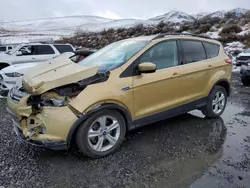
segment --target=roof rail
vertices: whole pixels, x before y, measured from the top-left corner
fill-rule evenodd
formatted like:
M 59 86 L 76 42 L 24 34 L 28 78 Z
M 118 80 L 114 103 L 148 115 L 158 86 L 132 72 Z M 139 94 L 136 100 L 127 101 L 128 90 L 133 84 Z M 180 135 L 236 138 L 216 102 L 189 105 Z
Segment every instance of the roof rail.
M 172 35 L 177 36 L 190 36 L 197 37 L 201 38 L 212 39 L 212 38 L 206 36 L 194 34 L 184 33 L 163 33 L 158 35 L 151 40 L 153 40 L 161 38 L 163 38 L 169 35 L 170 37 L 171 35 L 174 36 Z

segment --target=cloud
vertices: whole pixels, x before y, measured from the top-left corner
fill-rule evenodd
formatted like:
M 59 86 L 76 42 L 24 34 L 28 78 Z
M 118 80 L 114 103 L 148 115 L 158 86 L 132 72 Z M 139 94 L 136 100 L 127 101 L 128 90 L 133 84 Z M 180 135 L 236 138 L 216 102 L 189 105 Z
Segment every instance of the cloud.
M 190 13 L 207 12 L 211 12 L 223 9 L 231 9 L 239 7 L 246 8 L 250 9 L 250 5 L 249 0 L 229 0 L 225 1 L 215 0 L 189 0 L 187 1 L 179 0 L 119 0 L 48 0 L 10 0 L 6 1 L 1 1 L 0 20 L 19 20 L 34 19 L 38 18 L 62 16 L 81 15 L 95 15 L 102 16 L 115 19 L 122 18 L 140 18 L 145 19 L 161 14 L 165 13 L 172 10 L 178 10 Z

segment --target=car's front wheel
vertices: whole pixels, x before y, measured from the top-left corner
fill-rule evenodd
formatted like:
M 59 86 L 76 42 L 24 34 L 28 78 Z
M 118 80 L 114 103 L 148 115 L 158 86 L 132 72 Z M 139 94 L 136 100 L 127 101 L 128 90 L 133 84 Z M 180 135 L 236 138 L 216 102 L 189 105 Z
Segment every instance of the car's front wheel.
M 206 106 L 202 109 L 203 114 L 207 117 L 210 118 L 215 118 L 220 116 L 224 111 L 226 107 L 227 101 L 227 93 L 224 87 L 219 86 L 215 86 L 210 93 L 210 94 L 208 97 L 208 102 Z
M 123 141 L 125 136 L 126 130 L 126 125 L 123 116 L 119 112 L 112 110 L 104 110 L 94 114 L 83 123 L 79 128 L 77 132 L 76 138 L 77 144 L 80 150 L 86 155 L 92 158 L 98 158 L 106 156 L 114 152 L 119 148 Z

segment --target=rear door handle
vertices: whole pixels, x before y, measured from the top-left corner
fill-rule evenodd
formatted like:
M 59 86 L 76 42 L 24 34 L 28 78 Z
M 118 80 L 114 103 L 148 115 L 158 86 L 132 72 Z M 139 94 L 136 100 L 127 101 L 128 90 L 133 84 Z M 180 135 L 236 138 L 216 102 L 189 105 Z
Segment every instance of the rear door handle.
M 212 68 L 213 66 L 212 65 L 208 65 L 208 68 Z
M 37 59 L 33 57 L 32 59 L 34 60 Z

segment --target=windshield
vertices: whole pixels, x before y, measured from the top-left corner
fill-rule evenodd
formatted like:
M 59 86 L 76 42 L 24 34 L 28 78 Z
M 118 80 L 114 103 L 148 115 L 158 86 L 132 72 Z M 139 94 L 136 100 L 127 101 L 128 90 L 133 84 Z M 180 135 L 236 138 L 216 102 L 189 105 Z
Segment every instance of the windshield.
M 125 41 L 121 41 L 113 43 L 105 47 L 91 55 L 79 62 L 79 65 L 86 66 L 86 67 L 99 66 L 99 71 L 101 72 L 105 72 L 113 70 L 119 67 L 125 63 L 130 59 L 138 52 L 148 44 L 150 42 L 147 40 L 123 40 Z
M 245 53 L 250 53 L 250 48 L 246 50 Z

